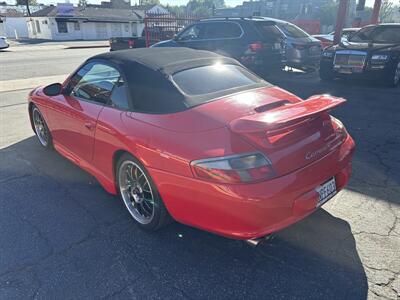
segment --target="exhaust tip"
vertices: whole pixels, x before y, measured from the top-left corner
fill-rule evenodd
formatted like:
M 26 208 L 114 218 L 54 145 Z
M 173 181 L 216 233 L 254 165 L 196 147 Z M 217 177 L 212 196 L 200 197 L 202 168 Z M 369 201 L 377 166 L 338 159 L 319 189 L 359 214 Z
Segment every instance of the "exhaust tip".
M 271 234 L 260 238 L 250 239 L 246 240 L 245 242 L 250 246 L 254 248 L 255 248 L 260 245 L 260 244 L 272 239 L 273 237 L 273 235 Z

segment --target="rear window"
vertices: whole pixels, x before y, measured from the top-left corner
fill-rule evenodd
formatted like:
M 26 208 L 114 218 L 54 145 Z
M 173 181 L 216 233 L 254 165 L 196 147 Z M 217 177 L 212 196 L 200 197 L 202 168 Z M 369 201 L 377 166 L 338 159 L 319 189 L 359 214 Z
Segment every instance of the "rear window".
M 259 22 L 254 22 L 256 27 L 263 37 L 268 40 L 279 40 L 282 36 L 282 34 L 278 28 L 274 25 L 273 25 L 269 22 L 261 22 L 257 21 Z
M 309 35 L 301 29 L 298 27 L 292 24 L 286 23 L 278 23 L 277 26 L 278 26 L 280 30 L 282 30 L 285 35 L 289 37 L 295 38 L 299 38 L 308 37 Z
M 247 86 L 263 82 L 261 79 L 239 66 L 235 65 L 215 64 L 196 68 L 188 69 L 174 74 L 172 78 L 175 83 L 185 94 L 193 96 L 203 95 L 236 88 Z

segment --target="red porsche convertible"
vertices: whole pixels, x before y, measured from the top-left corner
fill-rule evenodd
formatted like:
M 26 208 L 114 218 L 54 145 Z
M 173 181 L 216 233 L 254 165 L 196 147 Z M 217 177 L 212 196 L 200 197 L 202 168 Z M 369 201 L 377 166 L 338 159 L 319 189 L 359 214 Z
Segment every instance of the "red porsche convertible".
M 354 142 L 340 121 L 328 114 L 330 110 L 343 103 L 343 99 L 325 95 L 314 96 L 304 100 L 259 78 L 233 59 L 209 52 L 180 48 L 153 48 L 120 51 L 101 54 L 88 59 L 62 84 L 58 83 L 34 89 L 29 96 L 29 112 L 31 123 L 40 143 L 47 148 L 53 147 L 61 154 L 92 174 L 108 192 L 120 195 L 130 213 L 139 226 L 148 230 L 158 229 L 173 220 L 228 237 L 255 241 L 298 221 L 316 210 L 345 186 L 349 179 Z

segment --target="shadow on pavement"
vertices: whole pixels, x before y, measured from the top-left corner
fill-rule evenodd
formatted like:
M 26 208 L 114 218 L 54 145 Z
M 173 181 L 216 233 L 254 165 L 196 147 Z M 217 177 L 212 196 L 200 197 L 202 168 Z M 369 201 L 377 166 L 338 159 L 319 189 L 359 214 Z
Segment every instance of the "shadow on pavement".
M 0 299 L 36 297 L 57 298 L 113 298 L 117 299 L 144 298 L 242 299 L 247 298 L 282 299 L 366 299 L 368 289 L 366 276 L 348 223 L 333 216 L 321 209 L 305 220 L 278 233 L 273 240 L 254 249 L 241 242 L 220 237 L 176 223 L 156 233 L 145 233 L 136 227 L 119 199 L 106 193 L 93 178 L 53 151 L 47 151 L 40 147 L 35 138 L 31 137 L 0 151 L 0 274 Z

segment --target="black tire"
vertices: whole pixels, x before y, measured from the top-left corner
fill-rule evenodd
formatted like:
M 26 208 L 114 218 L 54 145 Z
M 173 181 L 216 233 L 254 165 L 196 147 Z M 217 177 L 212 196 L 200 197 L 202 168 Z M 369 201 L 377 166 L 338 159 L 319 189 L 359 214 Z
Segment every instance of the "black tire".
M 136 224 L 142 229 L 149 231 L 154 231 L 158 230 L 172 222 L 172 219 L 168 212 L 154 183 L 150 175 L 142 164 L 134 157 L 128 153 L 124 153 L 119 159 L 117 163 L 116 172 L 116 179 L 117 189 L 120 197 Z M 120 173 L 125 171 L 120 168 L 129 163 L 132 162 L 138 166 L 140 170 L 145 174 L 144 178 L 148 181 L 152 193 L 153 201 L 153 209 L 154 213 L 151 217 L 151 219 L 148 223 L 144 223 L 140 221 L 132 210 L 135 209 L 134 205 L 137 207 L 139 206 L 131 195 L 132 200 L 129 200 L 133 203 L 132 207 L 127 204 L 127 199 L 123 199 L 126 195 L 121 189 L 121 178 Z
M 393 64 L 389 70 L 387 72 L 385 77 L 384 75 L 383 83 L 385 86 L 394 88 L 400 85 L 400 61 L 398 61 L 394 63 Z
M 332 69 L 332 66 L 329 66 L 325 64 L 321 64 L 320 66 L 319 73 L 320 79 L 323 81 L 332 81 L 334 78 L 334 73 Z
M 39 142 L 44 148 L 48 149 L 52 149 L 53 145 L 51 133 L 44 118 L 42 114 L 37 106 L 33 104 L 30 111 L 30 116 L 32 124 L 32 127 Z M 43 128 L 41 129 L 38 128 L 37 120 L 38 116 L 41 120 Z

